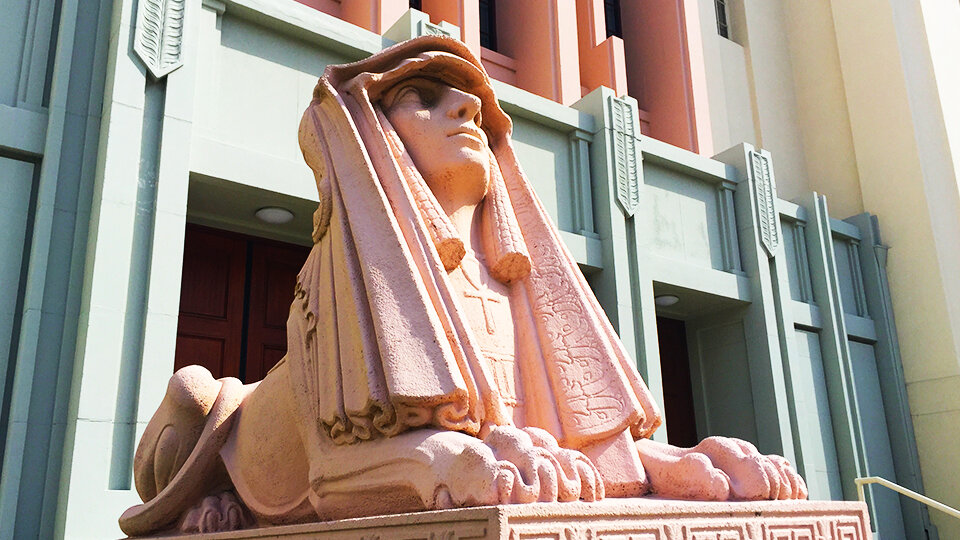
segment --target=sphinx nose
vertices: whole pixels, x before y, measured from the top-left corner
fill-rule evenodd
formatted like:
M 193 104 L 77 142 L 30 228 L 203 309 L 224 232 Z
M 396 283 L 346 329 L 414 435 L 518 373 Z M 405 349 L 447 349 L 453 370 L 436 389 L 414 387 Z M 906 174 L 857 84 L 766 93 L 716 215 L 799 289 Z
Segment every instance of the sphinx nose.
M 451 118 L 465 120 L 470 119 L 475 121 L 479 126 L 480 122 L 480 117 L 481 101 L 477 96 L 457 89 L 451 89 L 451 105 L 448 110 L 448 114 Z

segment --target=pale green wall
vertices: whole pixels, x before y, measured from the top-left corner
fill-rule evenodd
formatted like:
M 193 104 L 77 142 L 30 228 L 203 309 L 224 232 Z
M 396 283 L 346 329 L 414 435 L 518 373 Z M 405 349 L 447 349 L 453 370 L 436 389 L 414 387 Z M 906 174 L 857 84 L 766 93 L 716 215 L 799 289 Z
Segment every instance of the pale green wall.
M 35 166 L 31 163 L 0 157 L 0 231 L 0 252 L 6 255 L 0 259 L 0 374 L 8 374 L 11 358 L 15 363 L 16 357 L 10 353 L 15 351 L 19 332 L 22 295 L 22 272 L 25 261 L 24 256 L 30 246 L 26 243 L 28 230 L 31 192 L 34 181 Z M 11 425 L 5 412 L 0 418 L 0 433 L 23 431 L 25 426 L 19 423 Z M 0 403 L 8 403 L 13 389 L 4 384 L 0 389 Z M 14 453 L 20 449 L 10 449 Z
M 0 263 L 0 396 L 0 442 L 3 446 L 0 488 L 0 538 L 46 538 L 54 536 L 61 487 L 71 479 L 62 466 L 64 442 L 69 437 L 68 410 L 76 370 L 74 364 L 89 219 L 99 139 L 111 2 L 64 0 L 54 2 L 33 0 L 0 4 L 0 52 L 5 66 L 0 71 L 0 223 L 4 257 Z

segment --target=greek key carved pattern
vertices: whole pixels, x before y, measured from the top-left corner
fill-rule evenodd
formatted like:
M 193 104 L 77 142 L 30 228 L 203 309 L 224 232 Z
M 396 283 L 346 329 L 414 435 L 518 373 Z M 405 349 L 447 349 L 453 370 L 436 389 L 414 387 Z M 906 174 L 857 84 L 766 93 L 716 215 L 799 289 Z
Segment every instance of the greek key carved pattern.
M 139 0 L 137 8 L 137 20 L 134 39 L 134 50 L 154 77 L 159 79 L 182 66 L 182 42 L 184 23 L 185 0 Z
M 607 512 L 601 513 L 586 507 L 563 513 L 548 511 L 546 506 L 511 505 L 486 510 L 470 509 L 422 513 L 419 519 L 398 521 L 397 516 L 384 516 L 356 520 L 355 528 L 329 527 L 329 523 L 290 526 L 264 530 L 271 538 L 284 529 L 293 534 L 282 534 L 284 538 L 296 539 L 303 538 L 334 540 L 357 538 L 364 540 L 466 540 L 471 539 L 544 540 L 870 540 L 871 536 L 865 510 L 848 503 L 839 503 L 833 507 L 813 502 L 784 510 L 775 510 L 770 507 L 741 510 L 712 510 L 708 505 L 676 512 L 639 505 L 636 512 L 626 509 L 619 515 Z M 533 509 L 525 512 L 524 507 Z
M 831 518 L 808 517 L 800 520 L 797 516 L 763 516 L 759 515 L 732 519 L 712 519 L 701 516 L 694 525 L 684 518 L 650 518 L 639 523 L 631 519 L 623 519 L 618 522 L 604 521 L 583 521 L 571 516 L 570 522 L 564 523 L 564 518 L 556 518 L 544 523 L 528 522 L 511 526 L 508 537 L 512 540 L 840 540 L 866 540 L 870 538 L 860 521 L 850 515 Z
M 620 98 L 610 97 L 610 105 L 613 136 L 614 170 L 616 178 L 617 199 L 627 216 L 633 216 L 639 205 L 639 187 L 638 160 L 636 144 L 635 119 L 636 115 L 632 103 Z
M 751 178 L 754 190 L 755 203 L 757 210 L 757 218 L 760 231 L 760 240 L 769 258 L 773 256 L 780 242 L 779 216 L 776 206 L 776 189 L 773 178 L 769 156 L 757 151 L 750 151 L 750 158 Z

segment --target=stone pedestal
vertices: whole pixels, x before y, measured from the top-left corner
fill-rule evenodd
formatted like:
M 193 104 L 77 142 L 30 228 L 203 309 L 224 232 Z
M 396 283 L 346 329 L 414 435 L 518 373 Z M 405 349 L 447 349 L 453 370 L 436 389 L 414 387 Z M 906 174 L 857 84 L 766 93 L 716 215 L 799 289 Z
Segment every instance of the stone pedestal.
M 420 539 L 431 540 L 480 539 L 519 540 L 603 540 L 867 540 L 872 538 L 865 505 L 858 502 L 784 501 L 709 503 L 644 498 L 640 499 L 610 499 L 594 503 L 545 503 L 508 505 L 392 515 L 247 530 L 230 533 L 181 537 L 210 539 L 223 538 L 356 540 Z

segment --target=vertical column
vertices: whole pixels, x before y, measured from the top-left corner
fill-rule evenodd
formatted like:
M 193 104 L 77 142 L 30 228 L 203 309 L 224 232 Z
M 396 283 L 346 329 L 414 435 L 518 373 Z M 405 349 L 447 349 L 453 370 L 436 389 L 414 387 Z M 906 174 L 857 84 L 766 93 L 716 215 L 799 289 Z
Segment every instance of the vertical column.
M 575 129 L 568 134 L 573 182 L 573 228 L 575 232 L 585 236 L 596 237 L 594 218 L 592 188 L 590 180 L 590 143 L 593 139 L 591 134 L 580 129 Z
M 464 42 L 475 56 L 480 57 L 480 37 L 479 0 L 422 0 L 423 11 L 429 14 L 432 22 L 439 25 L 443 20 L 459 27 L 460 31 L 458 38 Z
M 747 340 L 747 353 L 759 448 L 764 452 L 781 454 L 791 461 L 796 462 L 787 375 L 784 368 L 784 356 L 785 344 L 781 342 L 785 320 L 782 307 L 778 305 L 785 286 L 779 282 L 786 280 L 785 270 L 778 270 L 777 255 L 783 251 L 780 240 L 782 234 L 776 204 L 777 200 L 772 160 L 768 152 L 757 150 L 747 144 L 740 144 L 718 155 L 716 159 L 734 167 L 745 181 L 739 183 L 734 197 L 743 269 L 749 279 L 752 302 L 745 312 L 743 322 Z M 778 280 L 779 271 L 783 271 L 782 277 Z
M 743 274 L 740 252 L 737 240 L 736 217 L 734 201 L 734 194 L 736 190 L 736 183 L 726 180 L 719 182 L 717 190 L 717 206 L 719 210 L 719 217 L 721 233 L 721 242 L 723 265 L 723 270 L 733 273 Z
M 397 21 L 409 8 L 408 2 L 393 0 L 351 0 L 341 4 L 340 17 L 346 21 L 381 35 Z
M 606 86 L 612 88 L 618 96 L 627 94 L 627 86 L 625 56 L 623 40 L 619 37 L 606 35 L 604 5 L 603 0 L 576 0 L 579 60 L 580 64 L 580 82 L 584 92 L 589 92 L 600 86 Z
M 828 396 L 844 496 L 848 499 L 856 498 L 854 481 L 856 477 L 878 475 L 897 482 L 891 456 L 887 428 L 879 412 L 884 406 L 877 394 L 877 366 L 863 365 L 874 358 L 853 357 L 847 331 L 832 228 L 825 197 L 812 193 L 804 205 L 808 213 L 807 241 L 814 295 L 822 318 L 821 347 Z M 887 492 L 871 492 L 867 502 L 873 526 L 877 531 L 894 531 L 896 535 L 905 530 L 897 495 Z
M 593 216 L 603 248 L 603 270 L 590 278 L 594 291 L 628 352 L 637 359 L 637 367 L 659 406 L 663 408 L 663 389 L 660 369 L 653 284 L 647 275 L 640 253 L 641 240 L 634 215 L 638 207 L 642 182 L 642 169 L 636 101 L 631 98 L 617 98 L 612 89 L 600 87 L 572 106 L 597 118 L 597 128 L 590 146 L 590 158 L 593 188 Z M 654 440 L 666 441 L 668 425 L 654 433 Z
M 836 444 L 842 487 L 845 499 L 856 499 L 854 479 L 866 474 L 866 464 L 862 449 L 862 430 L 856 408 L 855 390 L 839 287 L 836 276 L 836 268 L 832 237 L 825 198 L 813 192 L 804 203 L 808 216 L 806 237 L 812 284 L 822 323 L 820 342 L 832 423 Z
M 568 0 L 498 0 L 497 5 L 497 28 L 498 52 L 516 60 L 517 86 L 565 105 L 573 103 L 581 97 L 579 60 L 577 38 L 576 5 Z
M 123 510 L 124 504 L 136 500 L 124 491 L 119 496 L 104 496 L 110 482 L 109 475 L 112 451 L 103 442 L 112 440 L 117 447 L 114 430 L 118 408 L 130 403 L 129 392 L 121 392 L 121 373 L 123 333 L 129 288 L 140 162 L 139 153 L 145 121 L 145 69 L 135 60 L 129 47 L 134 26 L 136 11 L 134 1 L 117 3 L 110 33 L 125 38 L 111 40 L 110 47 L 102 133 L 110 135 L 101 143 L 92 207 L 88 245 L 88 261 L 84 278 L 84 298 L 78 323 L 79 329 L 77 348 L 75 402 L 70 409 L 68 433 L 64 452 L 65 482 L 61 489 L 61 499 L 69 502 L 58 510 L 57 529 L 60 534 L 88 516 L 108 514 Z M 112 533 L 117 528 L 105 529 L 102 523 L 99 532 Z
M 122 36 L 110 43 L 105 108 L 107 138 L 100 150 L 90 229 L 90 265 L 86 268 L 76 364 L 79 370 L 64 457 L 65 474 L 57 525 L 58 534 L 82 528 L 95 536 L 119 535 L 115 516 L 140 499 L 132 488 L 132 458 L 139 435 L 160 401 L 172 369 L 177 326 L 183 238 L 187 199 L 188 173 L 199 28 L 201 21 L 213 28 L 224 4 L 197 0 L 168 1 L 166 10 L 146 10 L 144 4 L 153 0 L 119 2 L 111 35 Z M 163 13 L 163 19 L 151 22 L 164 28 L 164 55 L 155 54 L 132 39 L 138 56 L 130 55 L 130 37 L 143 17 Z
M 866 213 L 846 219 L 859 229 L 861 236 L 860 265 L 868 315 L 874 321 L 877 338 L 874 348 L 885 417 L 897 482 L 907 488 L 923 494 L 924 489 L 906 388 L 886 269 L 888 247 L 883 244 L 877 217 Z M 935 527 L 931 524 L 927 506 L 905 497 L 900 497 L 900 504 L 906 530 L 914 534 L 925 529 L 929 538 L 937 538 Z
M 682 148 L 708 155 L 712 154 L 712 147 L 705 70 L 697 4 L 696 0 L 648 0 L 641 2 L 621 2 L 621 8 L 627 81 L 631 94 L 650 115 L 650 134 L 659 139 Z
M 0 312 L 0 331 L 11 329 L 10 341 L 4 340 L 0 361 L 4 390 L 0 390 L 0 457 L 3 463 L 0 478 L 0 538 L 44 538 L 53 536 L 65 427 L 74 363 L 74 350 L 88 222 L 103 93 L 103 50 L 109 38 L 110 2 L 82 2 L 66 0 L 56 10 L 42 2 L 30 2 L 31 15 L 16 100 L 18 107 L 45 107 L 45 131 L 39 131 L 35 150 L 44 157 L 33 166 L 13 160 L 5 160 L 4 173 L 14 173 L 1 179 L 6 200 L 4 238 L 19 243 L 7 268 L 4 292 L 19 298 L 12 321 Z M 10 130 L 23 130 L 25 126 L 10 124 Z M 10 365 L 3 361 L 8 350 Z M 19 163 L 27 167 L 6 167 Z

